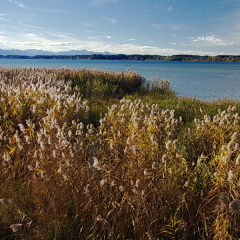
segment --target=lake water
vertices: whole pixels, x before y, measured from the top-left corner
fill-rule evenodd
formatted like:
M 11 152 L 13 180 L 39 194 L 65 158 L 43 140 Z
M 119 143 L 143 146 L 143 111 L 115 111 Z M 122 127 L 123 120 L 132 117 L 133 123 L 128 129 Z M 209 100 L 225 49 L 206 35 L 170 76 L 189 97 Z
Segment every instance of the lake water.
M 0 66 L 23 67 L 37 67 L 58 68 L 62 67 L 73 68 L 87 68 L 91 69 L 93 68 L 117 71 L 122 70 L 124 71 L 128 69 L 136 72 L 150 80 L 156 77 L 162 78 L 170 80 L 171 86 L 178 96 L 183 96 L 196 97 L 202 100 L 212 101 L 225 98 L 232 99 L 236 99 L 240 100 L 240 63 L 203 62 L 180 62 L 158 61 L 146 61 L 100 60 L 77 60 L 43 59 L 0 59 Z

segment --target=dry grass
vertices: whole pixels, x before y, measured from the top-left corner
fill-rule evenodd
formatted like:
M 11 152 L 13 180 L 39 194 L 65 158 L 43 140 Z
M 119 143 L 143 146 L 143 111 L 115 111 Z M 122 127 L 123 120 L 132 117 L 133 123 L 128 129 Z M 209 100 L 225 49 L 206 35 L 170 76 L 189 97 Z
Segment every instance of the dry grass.
M 158 104 L 149 105 L 141 100 L 129 100 L 124 98 L 111 106 L 96 128 L 90 123 L 88 103 L 81 98 L 78 85 L 69 80 L 59 80 L 59 71 L 72 71 L 64 69 L 59 70 L 31 68 L 21 69 L 0 68 L 0 125 L 0 148 L 0 239 L 159 239 L 239 239 L 239 192 L 240 140 L 239 129 L 240 119 L 235 106 L 230 106 L 211 117 L 200 109 L 194 121 L 186 122 L 188 118 L 178 115 L 184 110 L 176 105 L 178 114 L 173 110 L 164 109 Z

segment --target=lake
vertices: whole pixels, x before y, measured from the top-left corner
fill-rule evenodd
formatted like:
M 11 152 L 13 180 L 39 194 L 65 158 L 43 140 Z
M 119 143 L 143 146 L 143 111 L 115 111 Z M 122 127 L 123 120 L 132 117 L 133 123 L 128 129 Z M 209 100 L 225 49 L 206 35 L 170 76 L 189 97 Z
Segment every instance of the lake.
M 150 80 L 156 77 L 163 78 L 169 80 L 172 87 L 178 96 L 183 96 L 196 97 L 202 100 L 211 101 L 226 98 L 240 100 L 240 63 L 212 62 L 180 62 L 158 61 L 135 61 L 113 60 L 76 60 L 54 59 L 0 59 L 0 66 L 19 67 L 37 67 L 58 68 L 62 67 L 73 68 L 88 68 L 90 69 L 95 68 L 105 70 L 112 70 L 116 72 L 120 70 L 125 71 L 128 69 L 136 72 Z

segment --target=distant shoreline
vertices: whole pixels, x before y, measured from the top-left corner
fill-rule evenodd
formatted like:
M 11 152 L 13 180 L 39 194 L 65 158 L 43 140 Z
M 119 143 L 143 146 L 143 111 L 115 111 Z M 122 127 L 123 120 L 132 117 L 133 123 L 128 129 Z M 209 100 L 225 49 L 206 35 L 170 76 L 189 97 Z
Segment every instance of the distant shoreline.
M 131 55 L 119 54 L 112 55 L 96 54 L 93 54 L 89 55 L 37 55 L 33 56 L 21 55 L 0 55 L 0 59 L 58 59 L 81 60 L 124 60 L 147 61 L 190 61 L 213 62 L 240 62 L 240 55 L 226 55 L 210 56 L 188 55 L 174 55 L 170 56 L 152 55 L 141 55 L 135 54 Z

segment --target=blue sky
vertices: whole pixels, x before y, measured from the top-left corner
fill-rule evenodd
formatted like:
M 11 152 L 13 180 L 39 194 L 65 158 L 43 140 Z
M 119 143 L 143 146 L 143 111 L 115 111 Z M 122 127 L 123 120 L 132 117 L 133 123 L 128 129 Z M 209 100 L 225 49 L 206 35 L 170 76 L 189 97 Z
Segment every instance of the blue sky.
M 107 51 L 114 53 L 135 54 L 157 54 L 162 55 L 185 54 L 213 55 L 224 54 L 240 54 L 240 0 L 1 0 L 0 15 L 0 49 L 33 49 L 53 51 L 62 51 L 86 49 L 90 51 L 102 52 Z

